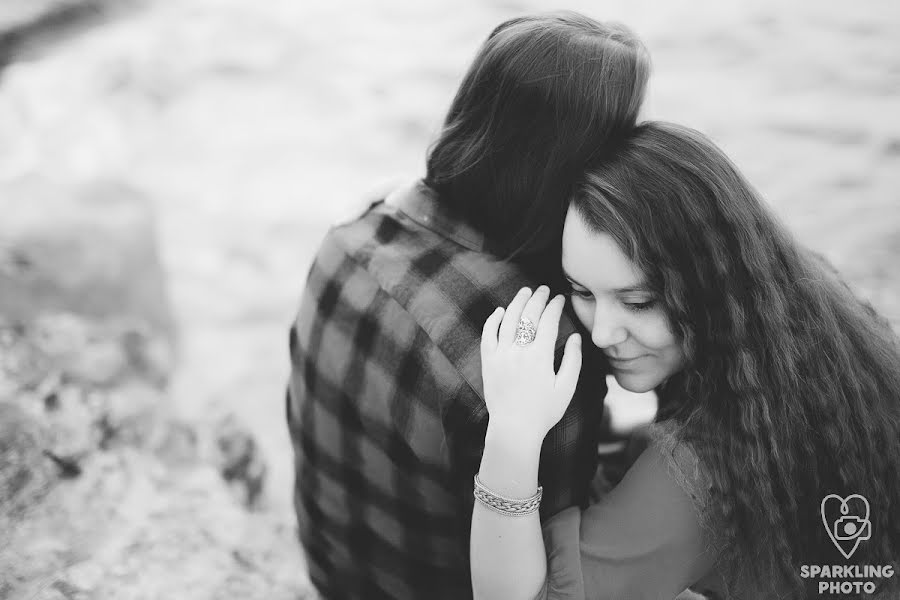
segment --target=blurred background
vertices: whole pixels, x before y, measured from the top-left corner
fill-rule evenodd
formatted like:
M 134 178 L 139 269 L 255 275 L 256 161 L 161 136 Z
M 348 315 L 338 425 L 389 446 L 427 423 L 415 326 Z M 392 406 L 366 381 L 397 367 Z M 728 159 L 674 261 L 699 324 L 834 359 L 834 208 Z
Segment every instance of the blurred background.
M 328 4 L 290 0 L 1 0 L 0 5 L 0 406 L 0 598 L 312 598 L 291 527 L 292 452 L 283 419 L 284 384 L 288 370 L 287 334 L 313 253 L 330 224 L 355 216 L 378 189 L 423 173 L 425 156 L 462 75 L 482 40 L 501 21 L 523 13 L 564 8 L 627 24 L 644 39 L 655 61 L 644 116 L 677 121 L 703 130 L 722 146 L 799 238 L 831 258 L 854 288 L 898 327 L 900 311 L 900 3 L 890 0 L 794 2 L 718 0 L 486 1 L 334 0 Z M 618 395 L 612 399 L 614 425 L 623 429 L 652 416 L 652 399 Z

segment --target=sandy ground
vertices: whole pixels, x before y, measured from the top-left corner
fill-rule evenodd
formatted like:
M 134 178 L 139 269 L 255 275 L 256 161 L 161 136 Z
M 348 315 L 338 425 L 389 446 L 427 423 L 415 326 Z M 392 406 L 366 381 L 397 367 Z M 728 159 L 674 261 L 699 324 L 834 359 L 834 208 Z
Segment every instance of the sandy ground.
M 180 0 L 147 2 L 142 8 L 28 56 L 3 72 L 0 93 L 0 183 L 30 172 L 71 184 L 103 177 L 123 181 L 146 193 L 158 208 L 163 253 L 181 333 L 181 362 L 172 392 L 184 415 L 205 419 L 235 409 L 258 434 L 273 470 L 268 492 L 270 508 L 290 520 L 291 451 L 283 422 L 283 387 L 288 368 L 287 332 L 314 248 L 330 223 L 354 215 L 368 192 L 392 178 L 421 174 L 425 153 L 466 65 L 489 30 L 507 17 L 560 6 L 538 1 L 433 2 L 340 0 L 322 4 L 289 0 Z M 826 253 L 895 324 L 900 322 L 900 3 L 892 1 L 753 2 L 616 0 L 604 3 L 572 1 L 566 7 L 628 24 L 645 39 L 655 61 L 645 116 L 679 121 L 707 132 L 729 153 L 802 240 Z

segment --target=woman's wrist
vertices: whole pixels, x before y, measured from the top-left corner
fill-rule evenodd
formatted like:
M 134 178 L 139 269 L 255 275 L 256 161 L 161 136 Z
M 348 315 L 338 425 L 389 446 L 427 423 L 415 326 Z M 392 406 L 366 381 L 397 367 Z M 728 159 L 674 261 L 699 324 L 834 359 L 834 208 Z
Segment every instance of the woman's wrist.
M 547 433 L 546 431 L 535 431 L 533 425 L 528 426 L 511 418 L 503 418 L 490 416 L 486 433 L 486 443 L 490 442 L 500 446 L 508 446 L 515 450 L 517 454 L 523 454 L 527 452 L 539 452 Z
M 489 425 L 485 440 L 485 446 L 479 476 L 482 483 L 496 493 L 511 498 L 527 498 L 534 494 L 538 485 L 537 476 L 543 436 L 523 434 L 515 429 Z

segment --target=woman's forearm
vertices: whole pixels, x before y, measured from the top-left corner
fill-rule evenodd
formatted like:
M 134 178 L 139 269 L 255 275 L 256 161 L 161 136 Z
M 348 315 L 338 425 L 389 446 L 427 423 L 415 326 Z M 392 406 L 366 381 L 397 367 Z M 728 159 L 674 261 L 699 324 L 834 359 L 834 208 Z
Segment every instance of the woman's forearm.
M 474 505 L 470 546 L 474 596 L 476 600 L 514 600 L 519 598 L 531 600 L 539 593 L 546 576 L 546 558 L 538 512 L 519 516 L 498 513 L 476 501 Z M 507 498 L 522 499 L 530 497 L 536 493 L 539 458 L 542 440 L 529 439 L 512 430 L 505 430 L 500 426 L 488 426 L 479 476 L 481 483 L 493 493 Z

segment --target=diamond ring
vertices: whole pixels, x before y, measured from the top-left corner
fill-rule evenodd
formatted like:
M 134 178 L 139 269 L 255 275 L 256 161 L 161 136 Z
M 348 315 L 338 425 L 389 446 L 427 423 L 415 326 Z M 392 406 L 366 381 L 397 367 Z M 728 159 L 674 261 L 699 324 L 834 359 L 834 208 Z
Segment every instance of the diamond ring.
M 519 346 L 525 346 L 531 343 L 535 340 L 537 331 L 532 321 L 522 316 L 517 325 L 514 343 Z

